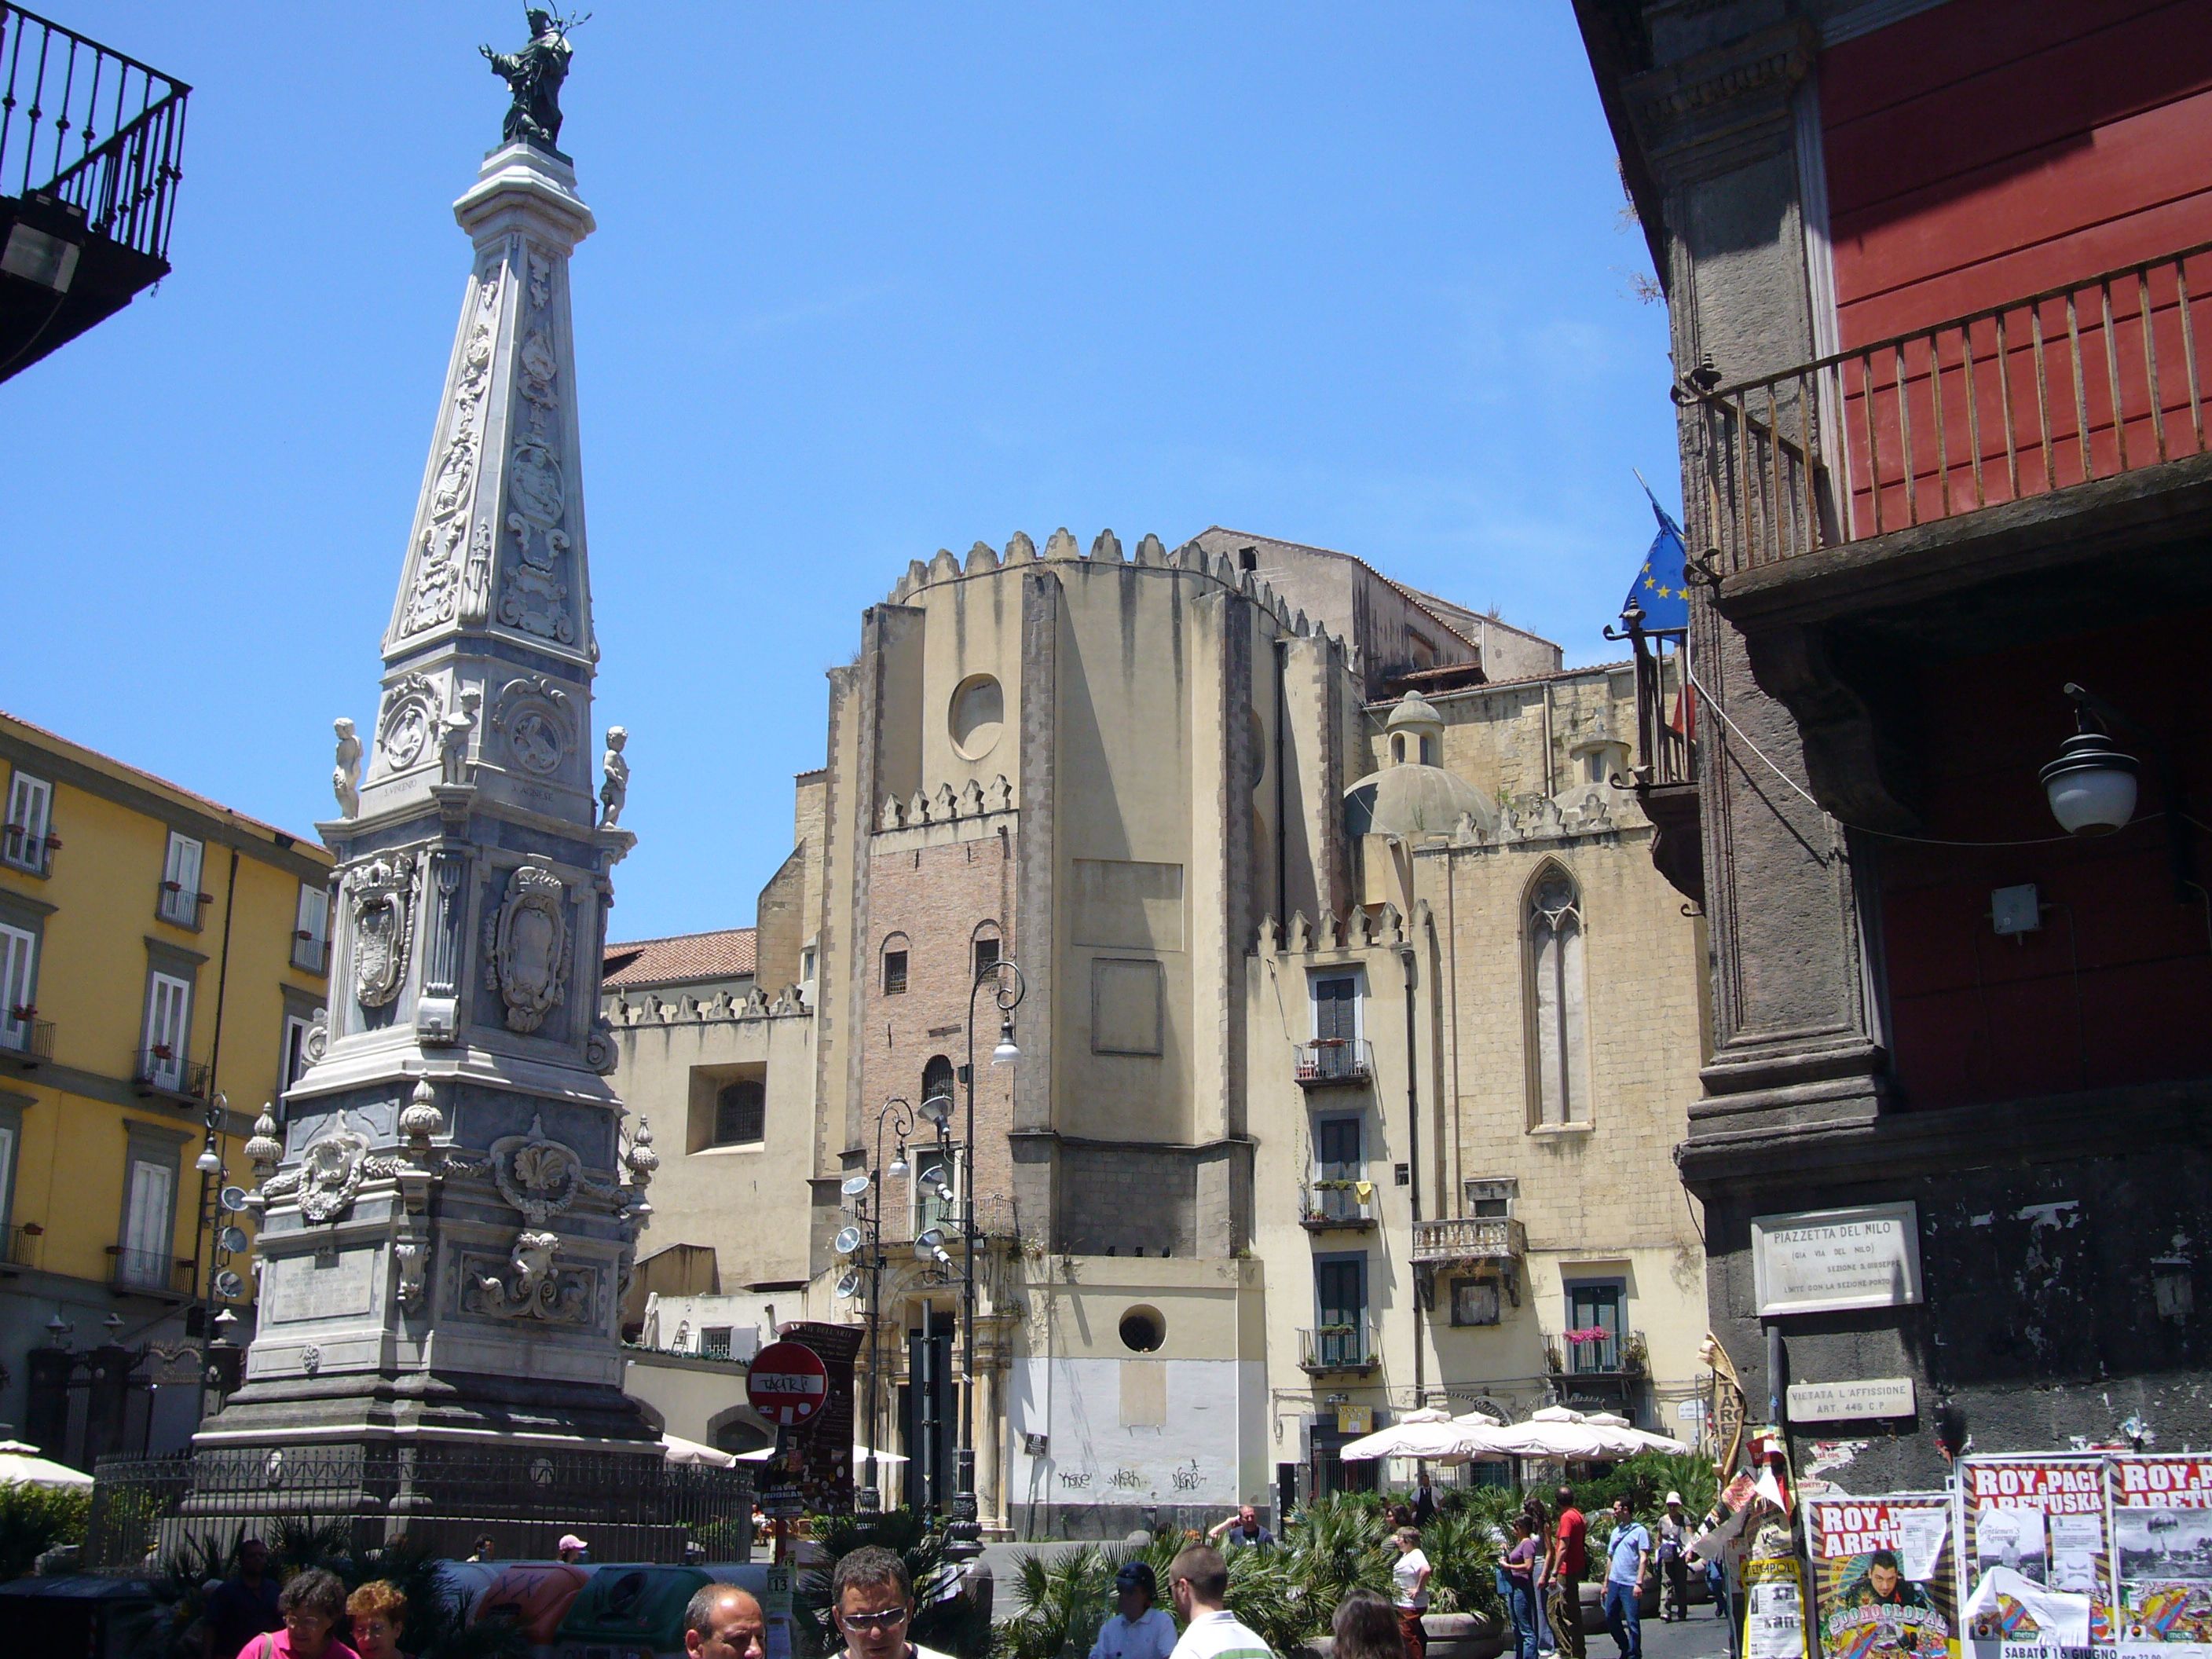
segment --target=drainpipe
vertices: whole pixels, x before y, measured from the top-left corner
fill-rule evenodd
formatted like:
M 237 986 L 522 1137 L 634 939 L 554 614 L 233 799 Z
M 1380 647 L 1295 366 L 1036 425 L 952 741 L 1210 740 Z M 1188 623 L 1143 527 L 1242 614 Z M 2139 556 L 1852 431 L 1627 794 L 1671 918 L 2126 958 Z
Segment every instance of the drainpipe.
M 1275 684 L 1274 777 L 1274 859 L 1277 894 L 1275 914 L 1279 924 L 1287 930 L 1288 921 L 1286 852 L 1287 847 L 1285 759 L 1287 746 L 1287 676 L 1289 639 L 1284 636 L 1274 641 L 1277 672 Z
M 1404 974 L 1407 1059 L 1407 1129 L 1410 1220 L 1416 1230 L 1422 1218 L 1419 1120 L 1419 1106 L 1414 1001 L 1416 973 L 1414 949 L 1410 943 L 1400 946 L 1400 954 Z M 1417 1290 L 1411 1300 L 1413 1341 L 1413 1361 L 1416 1408 L 1425 1404 L 1425 1360 L 1420 1297 Z M 1409 1267 L 1412 1234 L 1409 1231 Z

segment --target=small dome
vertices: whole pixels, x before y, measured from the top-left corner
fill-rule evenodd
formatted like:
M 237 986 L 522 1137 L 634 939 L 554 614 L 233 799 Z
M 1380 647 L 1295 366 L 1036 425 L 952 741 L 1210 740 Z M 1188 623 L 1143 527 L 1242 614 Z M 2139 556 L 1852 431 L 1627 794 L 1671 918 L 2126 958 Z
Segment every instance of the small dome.
M 1384 726 L 1386 732 L 1405 730 L 1420 730 L 1440 733 L 1444 725 L 1443 719 L 1437 709 L 1417 692 L 1408 691 L 1403 695 L 1385 720 Z
M 1494 836 L 1499 818 L 1496 806 L 1480 789 L 1441 768 L 1407 762 L 1392 765 L 1358 781 L 1345 793 L 1345 819 L 1347 833 L 1355 837 L 1370 833 L 1395 835 L 1413 842 L 1454 834 L 1462 817 L 1471 816 L 1481 834 Z

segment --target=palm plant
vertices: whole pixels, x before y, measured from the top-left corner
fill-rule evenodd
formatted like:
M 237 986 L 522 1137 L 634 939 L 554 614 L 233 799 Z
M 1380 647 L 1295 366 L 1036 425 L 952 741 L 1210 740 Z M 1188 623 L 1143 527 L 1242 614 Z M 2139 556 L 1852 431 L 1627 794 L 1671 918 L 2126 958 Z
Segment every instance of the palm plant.
M 1114 1556 L 1096 1546 L 1086 1545 L 1079 1549 L 1054 1555 L 1025 1554 L 1017 1559 L 1011 1588 L 1019 1610 L 997 1631 L 997 1659 L 1056 1659 L 1087 1654 L 1105 1620 L 1114 1576 L 1126 1551 Z

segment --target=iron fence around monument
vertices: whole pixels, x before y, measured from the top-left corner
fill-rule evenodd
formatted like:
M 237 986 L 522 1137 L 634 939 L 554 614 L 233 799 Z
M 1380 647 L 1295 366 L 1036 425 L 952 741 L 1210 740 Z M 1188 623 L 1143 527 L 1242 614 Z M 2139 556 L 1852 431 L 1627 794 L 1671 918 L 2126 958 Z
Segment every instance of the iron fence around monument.
M 673 1464 L 647 1454 L 374 1444 L 357 1447 L 185 1453 L 166 1457 L 104 1459 L 97 1467 L 84 1558 L 88 1571 L 112 1573 L 228 1558 L 242 1536 L 299 1542 L 334 1556 L 357 1556 L 403 1540 L 441 1556 L 465 1559 L 488 1535 L 499 1559 L 551 1559 L 562 1533 L 583 1535 L 595 1560 L 680 1563 L 688 1558 L 723 1562 L 749 1559 L 752 1486 L 750 1470 Z

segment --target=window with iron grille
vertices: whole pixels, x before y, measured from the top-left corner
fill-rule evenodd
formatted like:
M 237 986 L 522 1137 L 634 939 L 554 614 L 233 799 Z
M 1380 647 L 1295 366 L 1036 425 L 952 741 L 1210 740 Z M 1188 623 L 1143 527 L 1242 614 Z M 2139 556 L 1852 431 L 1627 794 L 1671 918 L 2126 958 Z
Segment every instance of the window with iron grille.
M 908 951 L 903 936 L 895 936 L 894 939 L 887 944 L 882 953 L 882 989 L 884 995 L 903 994 L 908 988 Z
M 732 1327 L 706 1327 L 700 1333 L 699 1352 L 702 1357 L 725 1359 L 731 1358 Z
M 715 1144 L 723 1145 L 757 1143 L 764 1139 L 765 1083 L 752 1079 L 740 1079 L 724 1085 L 718 1093 L 716 1102 Z
M 1001 956 L 1001 940 L 994 934 L 987 937 L 978 937 L 973 944 L 975 978 L 981 979 L 997 966 Z

